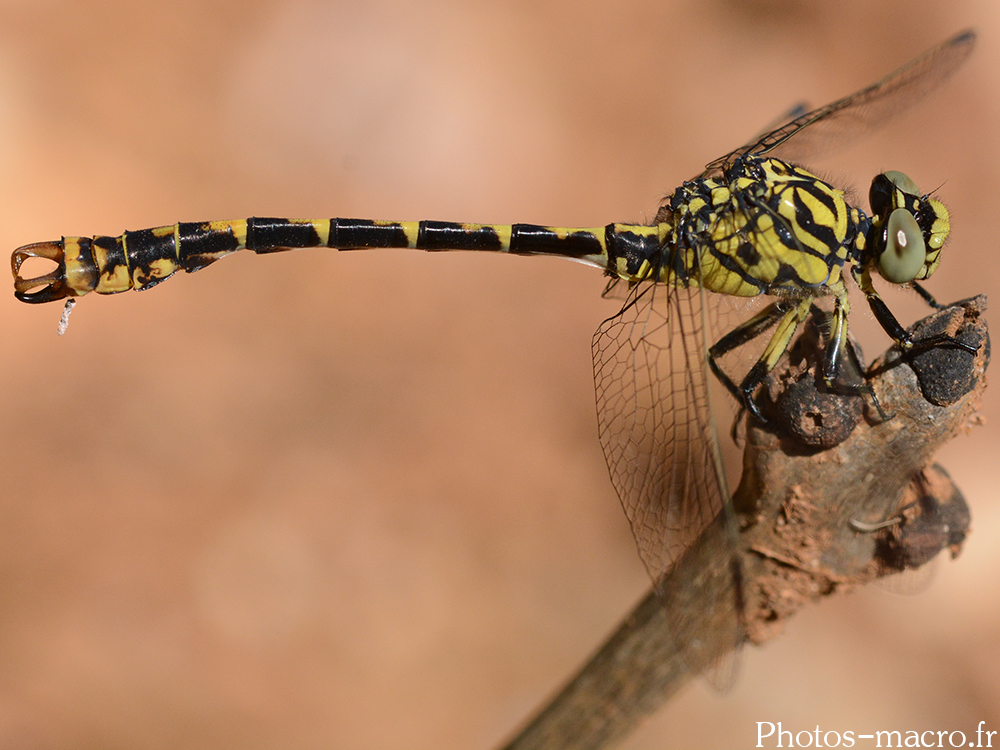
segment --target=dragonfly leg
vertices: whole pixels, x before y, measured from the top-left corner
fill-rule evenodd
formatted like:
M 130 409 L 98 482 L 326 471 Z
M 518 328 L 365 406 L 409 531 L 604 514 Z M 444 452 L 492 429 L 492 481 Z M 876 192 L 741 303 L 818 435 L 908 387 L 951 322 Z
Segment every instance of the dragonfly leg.
M 939 303 L 936 300 L 922 285 L 914 281 L 910 285 L 927 304 L 932 308 L 936 310 L 944 309 L 946 306 Z
M 869 396 L 882 421 L 892 418 L 883 410 L 872 385 L 863 380 L 865 369 L 848 337 L 848 316 L 850 304 L 846 288 L 836 295 L 834 309 L 832 316 L 829 342 L 825 350 L 823 370 L 823 382 L 829 388 L 838 392 Z M 840 375 L 841 358 L 846 355 L 861 382 L 849 382 Z
M 727 333 L 708 350 L 708 361 L 711 371 L 739 403 L 742 407 L 746 407 L 746 400 L 740 388 L 722 369 L 718 362 L 719 358 L 754 339 L 776 323 L 785 312 L 777 301 L 768 306 L 752 318 L 742 323 Z
M 708 350 L 708 360 L 711 371 L 745 409 L 762 423 L 767 423 L 753 399 L 757 389 L 787 349 L 798 326 L 807 316 L 811 301 L 807 297 L 791 307 L 784 301 L 774 302 L 752 318 L 733 329 Z M 737 386 L 718 364 L 720 357 L 754 339 L 776 324 L 776 329 L 763 353 Z
M 859 273 L 855 266 L 852 274 L 865 295 L 874 315 L 884 330 L 903 351 L 909 351 L 915 348 L 925 348 L 946 345 L 974 354 L 978 351 L 978 347 L 960 341 L 950 334 L 942 333 L 915 340 L 900 324 L 873 286 L 870 274 L 867 270 Z M 934 298 L 917 284 L 912 285 L 918 292 L 932 307 L 940 308 Z

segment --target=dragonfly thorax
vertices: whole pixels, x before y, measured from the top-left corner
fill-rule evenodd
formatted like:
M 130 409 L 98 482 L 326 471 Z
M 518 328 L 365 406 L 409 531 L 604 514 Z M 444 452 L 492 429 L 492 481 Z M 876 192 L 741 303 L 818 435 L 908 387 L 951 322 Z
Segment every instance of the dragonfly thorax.
M 751 296 L 762 294 L 823 294 L 825 285 L 841 283 L 839 270 L 849 258 L 854 261 L 859 230 L 870 223 L 862 211 L 848 205 L 843 192 L 802 168 L 778 159 L 748 155 L 735 160 L 722 176 L 700 178 L 684 183 L 663 206 L 657 220 L 672 225 L 659 279 L 676 285 L 695 286 L 730 295 Z

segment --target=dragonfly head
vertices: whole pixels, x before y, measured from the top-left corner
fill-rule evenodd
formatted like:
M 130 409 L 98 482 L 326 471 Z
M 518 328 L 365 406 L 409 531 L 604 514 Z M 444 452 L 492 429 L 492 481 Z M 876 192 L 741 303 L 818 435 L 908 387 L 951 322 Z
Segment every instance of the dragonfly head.
M 942 203 L 921 193 L 911 178 L 901 172 L 889 171 L 873 178 L 869 196 L 872 212 L 871 227 L 866 238 L 866 244 L 869 260 L 883 278 L 893 283 L 904 284 L 928 278 L 940 262 L 940 252 L 950 231 L 949 213 Z

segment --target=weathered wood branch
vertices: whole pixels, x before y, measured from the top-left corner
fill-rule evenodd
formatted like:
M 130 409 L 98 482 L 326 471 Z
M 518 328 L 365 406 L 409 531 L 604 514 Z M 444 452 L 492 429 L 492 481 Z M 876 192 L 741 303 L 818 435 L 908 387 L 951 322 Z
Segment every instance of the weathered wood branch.
M 942 469 L 931 465 L 931 458 L 945 442 L 975 424 L 989 358 L 985 297 L 978 297 L 935 313 L 912 328 L 915 339 L 945 332 L 980 349 L 974 355 L 951 346 L 903 354 L 893 348 L 869 368 L 870 382 L 888 419 L 880 419 L 870 399 L 826 393 L 816 386 L 816 363 L 822 358 L 816 336 L 804 334 L 768 384 L 767 425 L 748 426 L 742 480 L 734 496 L 741 536 L 740 576 L 734 575 L 731 538 L 721 518 L 711 524 L 659 584 L 658 592 L 650 591 L 585 666 L 507 746 L 505 750 L 595 750 L 615 745 L 689 680 L 725 659 L 740 640 L 761 644 L 781 632 L 784 622 L 806 604 L 905 568 L 919 567 L 945 548 L 957 554 L 969 525 L 968 506 Z

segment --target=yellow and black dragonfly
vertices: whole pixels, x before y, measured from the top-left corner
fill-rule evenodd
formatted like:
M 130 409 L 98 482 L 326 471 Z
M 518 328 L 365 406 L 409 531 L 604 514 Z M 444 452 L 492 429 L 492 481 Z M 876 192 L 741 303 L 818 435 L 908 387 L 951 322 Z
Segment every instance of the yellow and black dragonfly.
M 862 381 L 850 384 L 840 375 L 846 360 L 849 303 L 847 275 L 858 285 L 886 333 L 903 349 L 942 345 L 976 351 L 946 334 L 913 341 L 874 289 L 874 276 L 915 289 L 932 307 L 937 303 L 919 284 L 936 270 L 950 227 L 946 207 L 899 171 L 875 175 L 869 193 L 870 212 L 851 204 L 844 191 L 800 166 L 802 158 L 819 153 L 826 142 L 850 141 L 916 102 L 952 74 L 971 54 L 976 34 L 964 31 L 863 90 L 812 111 L 793 110 L 783 124 L 713 162 L 667 197 L 650 225 L 615 223 L 592 228 L 346 219 L 309 220 L 276 218 L 180 223 L 113 236 L 69 237 L 20 247 L 11 255 L 16 298 L 37 303 L 151 288 L 181 270 L 191 273 L 241 249 L 264 253 L 318 247 L 345 250 L 408 248 L 430 251 L 476 251 L 561 256 L 597 266 L 611 278 L 606 294 L 624 290 L 624 307 L 600 325 L 593 342 L 599 433 L 611 476 L 650 576 L 657 582 L 710 521 L 723 511 L 733 518 L 709 388 L 712 373 L 748 412 L 761 419 L 755 395 L 819 297 L 833 300 L 822 377 L 828 386 L 867 395 L 881 414 L 874 392 Z M 717 339 L 710 338 L 715 313 L 707 292 L 746 298 L 765 297 L 770 304 Z M 756 362 L 740 378 L 732 379 L 720 364 L 722 358 L 772 330 Z M 56 266 L 40 276 L 21 276 L 22 264 L 35 257 L 52 261 Z

